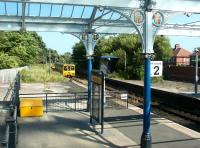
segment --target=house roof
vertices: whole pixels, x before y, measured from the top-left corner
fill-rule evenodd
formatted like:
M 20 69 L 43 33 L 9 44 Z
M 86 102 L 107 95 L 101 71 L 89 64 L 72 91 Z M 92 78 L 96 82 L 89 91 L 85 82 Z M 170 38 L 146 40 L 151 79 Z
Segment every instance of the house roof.
M 183 48 L 178 48 L 173 51 L 173 55 L 177 57 L 190 57 L 190 56 L 192 53 Z

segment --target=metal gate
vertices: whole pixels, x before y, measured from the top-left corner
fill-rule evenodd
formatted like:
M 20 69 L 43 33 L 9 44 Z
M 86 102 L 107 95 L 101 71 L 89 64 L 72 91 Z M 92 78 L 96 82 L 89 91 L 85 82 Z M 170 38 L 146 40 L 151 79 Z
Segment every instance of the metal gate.
M 101 133 L 103 133 L 104 121 L 104 85 L 104 76 L 103 72 L 97 71 L 92 71 L 92 93 L 91 106 L 91 110 L 90 121 L 92 124 L 94 120 L 96 124 L 97 123 L 101 125 Z
M 40 93 L 24 94 L 20 94 L 20 98 L 42 98 L 43 100 L 44 111 L 47 112 L 51 112 L 68 111 L 85 111 L 87 110 L 87 106 L 88 96 L 87 92 L 74 92 L 70 93 Z

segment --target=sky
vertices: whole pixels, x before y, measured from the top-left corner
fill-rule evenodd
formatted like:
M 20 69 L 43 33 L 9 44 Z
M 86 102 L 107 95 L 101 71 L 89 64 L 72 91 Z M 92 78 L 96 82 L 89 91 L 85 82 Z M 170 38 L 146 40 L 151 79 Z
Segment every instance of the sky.
M 42 37 L 43 40 L 47 47 L 48 48 L 53 48 L 51 49 L 58 50 L 56 51 L 60 54 L 64 54 L 62 53 L 68 52 L 72 53 L 72 48 L 75 44 L 79 42 L 79 39 L 73 36 L 74 35 L 59 33 L 61 32 L 38 32 L 38 35 Z

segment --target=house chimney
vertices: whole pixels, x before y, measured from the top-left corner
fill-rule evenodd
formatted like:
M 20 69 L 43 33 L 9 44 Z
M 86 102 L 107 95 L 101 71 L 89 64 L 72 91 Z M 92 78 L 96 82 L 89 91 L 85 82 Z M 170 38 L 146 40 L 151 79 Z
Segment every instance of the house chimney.
M 181 44 L 175 44 L 175 48 L 174 49 L 182 48 L 180 46 L 180 45 Z

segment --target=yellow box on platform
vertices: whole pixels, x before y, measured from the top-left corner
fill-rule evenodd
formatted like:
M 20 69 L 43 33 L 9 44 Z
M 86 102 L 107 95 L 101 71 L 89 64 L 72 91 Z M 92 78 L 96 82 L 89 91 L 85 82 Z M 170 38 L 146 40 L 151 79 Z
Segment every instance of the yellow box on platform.
M 20 99 L 20 117 L 36 117 L 43 116 L 43 102 L 42 98 L 22 98 L 24 99 Z

